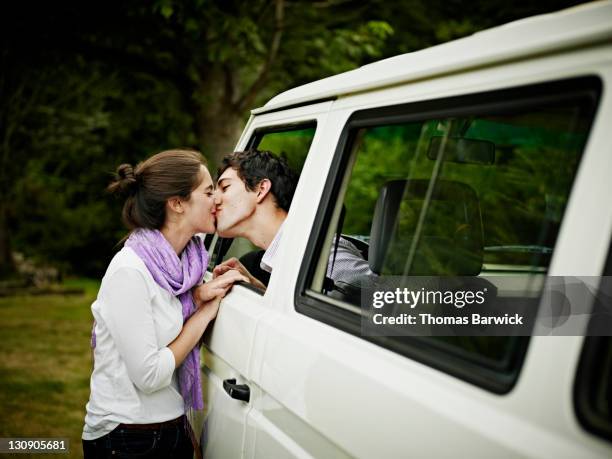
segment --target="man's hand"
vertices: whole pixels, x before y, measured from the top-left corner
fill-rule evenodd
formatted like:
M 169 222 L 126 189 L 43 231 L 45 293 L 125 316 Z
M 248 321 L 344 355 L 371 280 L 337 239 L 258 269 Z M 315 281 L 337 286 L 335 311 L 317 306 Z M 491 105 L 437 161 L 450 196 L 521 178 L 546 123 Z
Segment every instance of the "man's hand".
M 195 304 L 199 307 L 204 303 L 208 302 L 217 297 L 223 298 L 233 285 L 236 282 L 242 281 L 249 282 L 249 278 L 240 273 L 238 270 L 230 269 L 225 271 L 222 275 L 216 276 L 210 281 L 200 285 L 193 289 L 193 295 Z
M 262 290 L 266 290 L 266 286 L 260 281 L 251 274 L 237 258 L 233 257 L 218 265 L 213 269 L 213 277 L 221 276 L 225 273 L 231 270 L 235 270 L 244 276 L 248 278 L 250 283 L 254 286 Z

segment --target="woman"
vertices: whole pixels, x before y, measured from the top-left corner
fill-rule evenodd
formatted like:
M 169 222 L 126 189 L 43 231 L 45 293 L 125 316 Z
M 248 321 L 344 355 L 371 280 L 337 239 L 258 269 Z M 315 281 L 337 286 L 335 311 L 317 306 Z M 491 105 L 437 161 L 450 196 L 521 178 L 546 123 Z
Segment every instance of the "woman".
M 185 417 L 186 412 L 203 408 L 201 389 L 198 341 L 217 313 L 220 299 L 236 280 L 248 281 L 236 271 L 231 271 L 200 287 L 197 299 L 192 296 L 192 288 L 201 282 L 208 263 L 208 255 L 196 233 L 213 233 L 215 229 L 213 183 L 202 155 L 195 151 L 173 150 L 156 154 L 133 169 L 128 163 L 119 166 L 116 181 L 109 186 L 109 191 L 126 195 L 122 218 L 131 230 L 123 248 L 113 258 L 103 278 L 97 299 L 91 306 L 95 321 L 92 337 L 94 352 L 94 367 L 91 379 L 91 391 L 82 438 L 85 458 L 129 457 L 192 458 L 195 441 Z

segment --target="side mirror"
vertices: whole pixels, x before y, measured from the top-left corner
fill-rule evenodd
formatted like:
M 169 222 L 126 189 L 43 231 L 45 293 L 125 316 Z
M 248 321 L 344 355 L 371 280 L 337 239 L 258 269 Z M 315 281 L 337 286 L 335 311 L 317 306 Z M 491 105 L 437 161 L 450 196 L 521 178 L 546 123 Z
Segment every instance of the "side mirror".
M 462 163 L 487 165 L 494 164 L 495 160 L 495 144 L 489 141 L 456 137 L 433 136 L 430 140 L 427 157 L 432 160 L 436 160 L 441 149 L 444 148 L 443 157 L 443 161 Z

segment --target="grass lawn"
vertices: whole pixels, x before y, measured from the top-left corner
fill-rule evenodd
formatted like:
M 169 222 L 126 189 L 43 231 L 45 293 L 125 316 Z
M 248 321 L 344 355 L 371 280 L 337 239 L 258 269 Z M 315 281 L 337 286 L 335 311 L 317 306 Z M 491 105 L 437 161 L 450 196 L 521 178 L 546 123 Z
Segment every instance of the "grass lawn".
M 82 452 L 80 440 L 86 405 L 89 395 L 89 379 L 92 365 L 89 344 L 92 321 L 90 306 L 97 293 L 99 282 L 86 280 L 66 281 L 65 286 L 83 287 L 86 293 L 80 295 L 19 296 L 0 298 L 0 437 L 70 437 L 70 457 L 82 457 Z M 37 455 L 31 457 L 67 457 L 64 455 Z M 28 457 L 21 454 L 14 457 Z

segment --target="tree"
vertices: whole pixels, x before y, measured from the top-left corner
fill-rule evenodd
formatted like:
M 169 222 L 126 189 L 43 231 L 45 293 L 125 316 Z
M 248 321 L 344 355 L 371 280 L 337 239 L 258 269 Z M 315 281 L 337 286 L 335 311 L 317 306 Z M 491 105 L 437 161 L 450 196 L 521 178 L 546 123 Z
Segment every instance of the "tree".
M 135 163 L 156 150 L 192 141 L 190 117 L 185 117 L 178 108 L 180 97 L 167 86 L 144 75 L 124 76 L 112 73 L 103 65 L 95 65 L 77 59 L 64 62 L 49 70 L 39 102 L 22 127 L 29 141 L 19 149 L 21 171 L 15 176 L 10 204 L 13 216 L 11 226 L 14 244 L 30 257 L 45 261 L 50 260 L 65 272 L 69 271 L 98 276 L 112 255 L 113 248 L 125 233 L 119 218 L 121 202 L 106 195 L 104 190 L 118 164 L 125 162 Z
M 105 200 L 101 192 L 118 162 L 135 161 L 168 147 L 189 146 L 202 150 L 214 167 L 223 154 L 233 149 L 251 108 L 261 105 L 276 92 L 362 65 L 376 59 L 425 47 L 521 16 L 557 9 L 576 2 L 547 0 L 533 4 L 513 1 L 471 3 L 468 10 L 460 0 L 414 0 L 402 2 L 343 0 L 300 1 L 296 0 L 155 0 L 151 2 L 109 0 L 105 2 L 22 2 L 6 7 L 0 20 L 0 277 L 12 271 L 12 247 L 67 266 L 80 273 L 98 273 L 106 263 L 106 257 L 122 231 L 117 217 L 119 203 Z M 81 254 L 95 254 L 86 262 Z
M 232 150 L 244 123 L 247 109 L 264 97 L 294 82 L 355 67 L 362 56 L 375 56 L 390 31 L 383 23 L 357 24 L 353 30 L 345 24 L 335 23 L 327 5 L 305 5 L 280 0 L 272 2 L 159 1 L 151 5 L 116 1 L 103 4 L 17 5 L 1 19 L 2 73 L 0 77 L 0 191 L 3 197 L 0 209 L 0 276 L 13 272 L 12 243 L 28 254 L 62 264 L 80 273 L 97 274 L 105 264 L 107 256 L 121 231 L 117 218 L 109 219 L 108 214 L 117 215 L 118 204 L 106 205 L 101 192 L 118 162 L 139 160 L 153 152 L 179 145 L 201 148 L 214 164 L 222 154 Z M 289 59 L 292 53 L 284 44 L 309 55 L 303 63 Z M 281 66 L 283 55 L 288 59 L 285 67 Z M 300 48 L 303 39 L 310 43 Z
M 0 52 L 0 108 L 0 194 L 1 198 L 0 203 L 0 277 L 11 275 L 15 269 L 12 251 L 12 238 L 8 223 L 14 212 L 14 208 L 11 204 L 15 197 L 15 183 L 22 170 L 22 163 L 19 157 L 20 148 L 28 141 L 24 136 L 24 124 L 41 100 L 41 94 L 44 90 L 44 77 L 42 73 L 33 71 L 19 58 L 20 50 L 10 46 L 10 41 L 4 37 L 3 46 Z
M 290 2 L 285 0 L 265 1 L 184 1 L 158 0 L 151 6 L 137 6 L 120 2 L 110 16 L 106 6 L 92 17 L 90 12 L 78 11 L 79 21 L 90 24 L 85 32 L 78 31 L 75 40 L 80 50 L 93 59 L 115 62 L 129 68 L 171 81 L 183 96 L 183 108 L 193 116 L 198 145 L 214 164 L 218 164 L 222 155 L 232 150 L 244 124 L 249 109 L 280 89 L 302 81 L 314 79 L 356 67 L 366 58 L 379 56 L 385 40 L 393 30 L 383 21 L 349 22 L 344 15 L 338 16 L 340 7 L 331 2 Z

